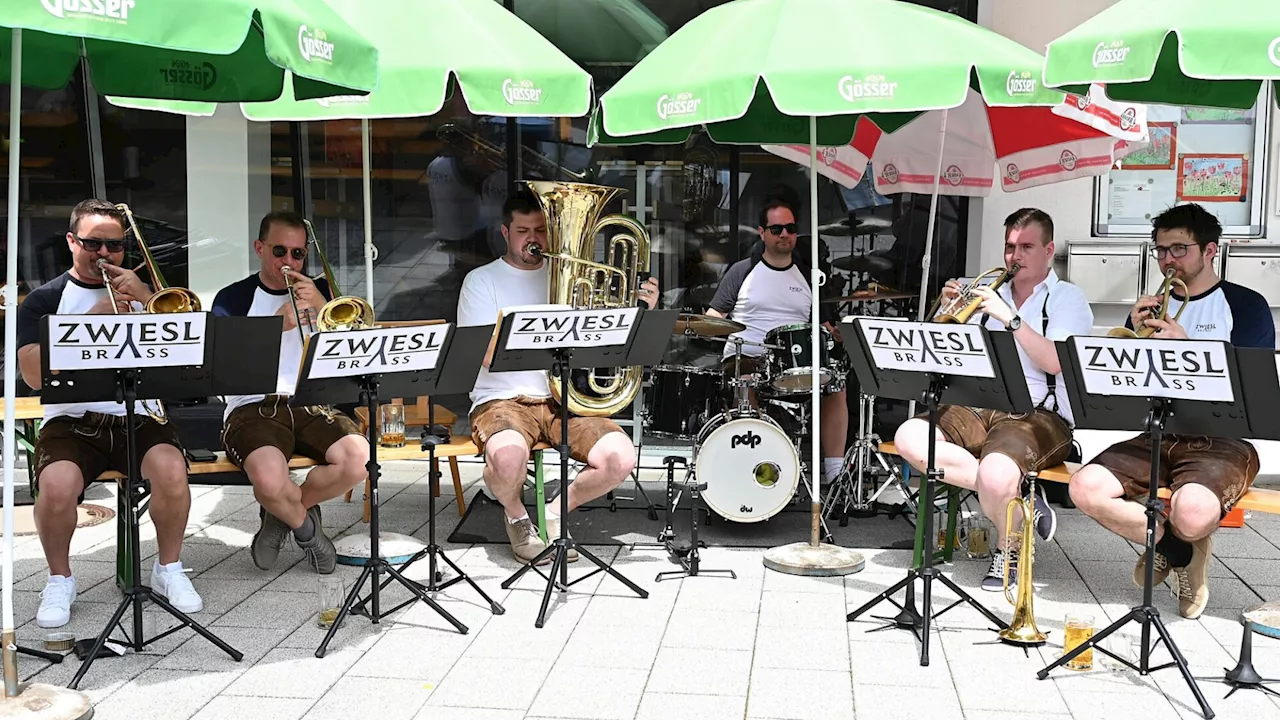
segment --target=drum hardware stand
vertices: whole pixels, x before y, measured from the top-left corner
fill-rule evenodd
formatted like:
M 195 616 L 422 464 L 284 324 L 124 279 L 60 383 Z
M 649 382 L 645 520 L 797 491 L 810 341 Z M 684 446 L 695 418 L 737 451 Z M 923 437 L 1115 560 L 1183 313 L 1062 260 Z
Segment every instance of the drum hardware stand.
M 840 527 L 848 526 L 849 509 L 860 511 L 872 510 L 871 515 L 875 515 L 874 506 L 877 499 L 893 485 L 898 485 L 903 495 L 905 507 L 914 515 L 916 508 L 901 475 L 880 450 L 882 439 L 872 430 L 875 397 L 860 392 L 859 405 L 859 434 L 845 456 L 844 467 L 830 497 L 830 508 L 842 503 Z M 865 477 L 873 471 L 872 458 L 877 461 L 888 479 L 866 500 L 862 499 L 865 493 L 863 485 Z M 895 517 L 902 510 L 894 509 L 890 518 Z
M 705 543 L 699 540 L 697 517 L 701 490 L 707 487 L 706 483 L 690 483 L 689 478 L 694 474 L 682 456 L 666 456 L 663 461 L 667 469 L 667 492 L 666 525 L 658 537 L 670 554 L 682 566 L 681 570 L 661 572 L 654 578 L 657 582 L 676 577 L 695 577 L 701 575 L 726 575 L 732 579 L 737 579 L 735 572 L 731 570 L 715 569 L 701 569 L 700 564 L 699 550 L 706 547 Z M 684 490 L 689 490 L 691 499 L 690 514 L 691 541 L 686 547 L 674 543 L 676 535 L 673 525 L 673 515 Z M 685 483 L 676 483 L 674 479 L 676 462 L 686 468 Z

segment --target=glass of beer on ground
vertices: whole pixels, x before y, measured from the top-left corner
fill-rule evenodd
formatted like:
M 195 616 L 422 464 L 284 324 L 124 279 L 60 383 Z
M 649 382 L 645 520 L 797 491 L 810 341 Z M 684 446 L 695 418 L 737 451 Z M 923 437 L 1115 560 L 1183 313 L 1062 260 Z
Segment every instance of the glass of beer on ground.
M 332 576 L 318 578 L 317 595 L 318 607 L 317 626 L 328 629 L 335 622 L 345 598 L 345 586 L 341 578 Z
M 1094 618 L 1090 615 L 1070 614 L 1066 616 L 1064 627 L 1064 654 L 1069 653 L 1075 648 L 1092 638 L 1094 634 Z M 1093 648 L 1091 647 L 1076 656 L 1066 663 L 1066 668 L 1083 671 L 1093 669 Z
M 405 428 L 404 409 L 403 405 L 392 404 L 381 406 L 380 411 L 381 416 L 380 433 L 380 446 L 392 448 L 404 447 L 405 443 Z

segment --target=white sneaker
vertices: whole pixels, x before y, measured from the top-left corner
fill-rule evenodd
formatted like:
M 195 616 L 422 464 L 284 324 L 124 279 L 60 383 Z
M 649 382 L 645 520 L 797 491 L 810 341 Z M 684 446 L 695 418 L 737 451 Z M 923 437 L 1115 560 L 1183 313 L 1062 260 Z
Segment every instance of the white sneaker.
M 76 582 L 73 576 L 50 575 L 44 589 L 41 593 L 42 601 L 36 616 L 37 625 L 46 628 L 55 628 L 64 626 L 69 622 L 71 613 L 71 606 L 76 597 Z
M 180 561 L 167 566 L 162 566 L 157 562 L 153 565 L 152 576 L 152 591 L 157 595 L 164 598 L 179 611 L 189 614 L 199 612 L 203 609 L 203 603 L 201 598 L 186 575 L 187 569 L 183 569 Z

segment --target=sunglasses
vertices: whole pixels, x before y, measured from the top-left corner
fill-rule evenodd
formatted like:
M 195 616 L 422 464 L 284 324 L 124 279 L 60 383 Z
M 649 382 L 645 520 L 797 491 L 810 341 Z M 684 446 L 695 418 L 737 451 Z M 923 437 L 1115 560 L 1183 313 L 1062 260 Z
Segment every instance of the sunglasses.
M 765 227 L 766 230 L 773 235 L 780 236 L 785 232 L 789 233 L 793 235 L 797 234 L 799 228 L 797 223 L 790 223 L 786 224 L 773 224 Z
M 271 245 L 272 255 L 277 258 L 284 258 L 286 254 L 290 254 L 294 260 L 303 260 L 307 257 L 308 251 L 306 248 L 287 248 L 281 245 Z
M 91 253 L 96 253 L 105 245 L 109 253 L 122 253 L 125 249 L 126 241 L 123 239 L 110 239 L 104 240 L 100 239 L 84 238 L 72 235 L 76 241 L 87 251 Z

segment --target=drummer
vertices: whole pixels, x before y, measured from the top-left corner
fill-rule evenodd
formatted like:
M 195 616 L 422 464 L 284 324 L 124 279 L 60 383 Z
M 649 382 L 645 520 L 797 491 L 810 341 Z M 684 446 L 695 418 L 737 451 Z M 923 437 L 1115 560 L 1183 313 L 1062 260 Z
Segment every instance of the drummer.
M 732 265 L 722 278 L 707 314 L 718 317 L 726 317 L 745 325 L 745 329 L 729 338 L 742 338 L 740 372 L 743 377 L 758 376 L 764 372 L 768 362 L 763 343 L 768 332 L 781 326 L 810 323 L 813 297 L 809 282 L 810 268 L 801 254 L 796 252 L 798 226 L 793 206 L 783 199 L 772 199 L 761 210 L 758 231 L 764 246 L 757 246 L 750 256 Z M 839 473 L 842 465 L 848 429 L 848 412 L 845 390 L 824 394 L 821 401 L 821 439 L 824 482 L 831 482 Z M 727 342 L 722 363 L 726 379 L 733 377 L 737 351 L 737 343 Z M 824 317 L 823 326 L 839 341 L 839 333 L 830 317 Z M 824 315 L 832 314 L 832 306 L 824 306 Z M 750 395 L 752 406 L 758 407 L 754 392 Z

